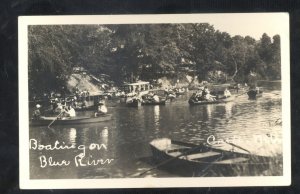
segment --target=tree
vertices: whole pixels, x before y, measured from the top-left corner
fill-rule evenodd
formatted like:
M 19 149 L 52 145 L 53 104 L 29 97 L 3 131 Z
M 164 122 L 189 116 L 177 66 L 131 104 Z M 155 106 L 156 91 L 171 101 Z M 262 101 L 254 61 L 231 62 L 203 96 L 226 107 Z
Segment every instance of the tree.
M 29 31 L 28 44 L 29 54 L 28 52 L 29 60 L 29 88 L 32 93 L 37 94 L 41 94 L 44 92 L 49 92 L 53 90 L 56 90 L 64 85 L 69 76 L 71 72 L 71 65 L 70 65 L 72 57 L 70 50 L 65 48 L 74 43 L 66 41 L 61 40 L 65 33 L 62 26 L 29 26 L 28 31 Z

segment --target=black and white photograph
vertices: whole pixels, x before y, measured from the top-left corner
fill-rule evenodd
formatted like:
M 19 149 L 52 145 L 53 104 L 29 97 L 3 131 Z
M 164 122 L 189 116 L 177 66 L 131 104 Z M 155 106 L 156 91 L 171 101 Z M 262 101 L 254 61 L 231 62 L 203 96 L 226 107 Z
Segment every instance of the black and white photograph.
M 223 14 L 108 15 L 94 16 L 19 16 L 19 108 L 20 158 L 20 188 L 128 188 L 230 186 L 258 186 L 289 185 L 291 177 L 290 119 L 289 34 L 289 15 L 285 13 L 229 13 Z

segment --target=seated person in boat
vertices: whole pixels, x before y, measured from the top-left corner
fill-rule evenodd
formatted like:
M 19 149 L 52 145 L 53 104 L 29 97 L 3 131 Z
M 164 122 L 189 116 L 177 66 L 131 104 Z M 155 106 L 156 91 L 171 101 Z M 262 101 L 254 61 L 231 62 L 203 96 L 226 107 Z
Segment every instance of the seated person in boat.
M 55 103 L 53 112 L 56 113 L 60 113 L 63 109 L 63 105 L 59 102 Z
M 95 117 L 102 115 L 108 114 L 107 113 L 108 111 L 106 106 L 105 105 L 105 101 L 101 100 L 100 100 L 98 104 L 98 108 L 96 112 L 95 113 Z
M 68 107 L 68 112 L 67 113 L 69 117 L 76 117 L 76 113 L 74 108 L 71 106 Z
M 37 104 L 36 107 L 36 108 L 33 113 L 33 119 L 36 120 L 40 119 L 41 115 L 40 109 L 41 105 Z
M 148 94 L 144 95 L 142 97 L 143 102 L 152 102 L 152 96 Z
M 58 108 L 61 104 L 58 99 L 59 98 L 56 98 L 51 102 L 52 108 L 53 113 L 58 113 L 62 111 Z M 60 108 L 62 108 L 61 106 Z
M 257 94 L 261 92 L 260 91 L 259 87 L 256 87 L 255 89 L 257 93 Z
M 202 98 L 203 96 L 204 100 L 209 101 L 215 101 L 215 96 L 211 95 L 209 90 L 207 86 L 205 86 L 203 91 L 202 94 Z
M 231 95 L 230 91 L 226 88 L 224 91 L 224 95 L 226 99 L 227 98 L 231 96 Z
M 69 105 L 70 106 L 63 106 L 62 112 L 61 113 L 61 117 L 58 118 L 62 119 L 66 117 L 76 117 L 76 113 L 74 108 L 73 107 Z
M 158 96 L 159 95 L 154 94 L 152 98 L 154 102 L 159 102 L 160 100 Z
M 198 101 L 202 101 L 203 100 L 202 95 L 203 92 L 204 91 L 200 90 L 196 92 L 194 96 L 195 100 Z

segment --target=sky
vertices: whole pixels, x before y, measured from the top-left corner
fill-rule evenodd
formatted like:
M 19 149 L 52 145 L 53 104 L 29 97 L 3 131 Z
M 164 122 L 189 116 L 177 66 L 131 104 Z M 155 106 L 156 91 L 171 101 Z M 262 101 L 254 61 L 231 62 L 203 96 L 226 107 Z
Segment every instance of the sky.
M 240 35 L 244 37 L 248 35 L 257 40 L 261 38 L 263 33 L 267 33 L 271 37 L 277 34 L 289 37 L 288 13 L 282 13 L 278 12 L 276 13 L 230 13 L 208 14 L 162 14 L 128 15 L 117 15 L 83 16 L 32 16 L 20 17 L 20 23 L 24 20 L 23 24 L 29 23 L 33 25 L 56 24 L 145 24 L 149 23 L 153 24 L 166 23 L 208 23 L 214 26 L 215 29 L 220 31 L 229 33 L 231 36 Z
M 271 14 L 269 13 L 242 14 L 216 14 L 209 16 L 205 19 L 209 24 L 213 25 L 216 30 L 228 32 L 231 36 L 240 35 L 244 37 L 248 35 L 258 40 L 261 38 L 263 33 L 267 33 L 271 37 L 277 34 L 281 33 L 283 26 L 283 19 L 287 17 L 288 15 L 284 13 Z

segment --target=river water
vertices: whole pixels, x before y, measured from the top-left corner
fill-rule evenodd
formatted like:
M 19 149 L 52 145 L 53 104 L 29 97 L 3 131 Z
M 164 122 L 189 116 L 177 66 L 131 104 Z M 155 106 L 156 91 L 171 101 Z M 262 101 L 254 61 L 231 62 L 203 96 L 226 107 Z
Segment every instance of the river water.
M 121 106 L 115 101 L 108 101 L 108 109 L 112 116 L 112 120 L 106 122 L 71 126 L 52 126 L 51 130 L 46 127 L 30 127 L 30 178 L 35 179 L 49 179 L 96 178 L 125 178 L 134 177 L 138 174 L 154 166 L 151 158 L 152 154 L 149 145 L 150 140 L 165 137 L 197 144 L 204 141 L 224 149 L 232 149 L 232 146 L 221 142 L 225 140 L 230 141 L 256 154 L 280 157 L 282 156 L 282 127 L 278 122 L 282 115 L 281 103 L 281 82 L 261 83 L 264 91 L 263 97 L 253 100 L 248 100 L 247 94 L 239 96 L 232 102 L 222 104 L 191 106 L 187 102 L 191 93 L 178 97 L 175 101 L 168 103 L 164 106 L 144 106 L 137 108 L 132 108 Z M 176 173 L 158 169 L 153 169 L 141 177 L 178 177 Z M 56 150 L 36 149 L 35 145 L 49 145 L 53 147 L 56 141 L 58 145 L 73 146 L 73 148 Z M 267 172 L 258 172 L 257 176 L 264 175 L 282 175 L 282 165 L 274 166 Z M 76 156 L 83 152 L 92 164 L 87 166 L 87 160 L 81 163 L 76 160 Z M 102 159 L 104 163 L 96 164 L 90 161 Z M 53 165 L 64 160 L 66 165 Z M 83 112 L 78 114 L 89 115 L 93 112 Z M 240 176 L 247 176 L 247 172 L 241 172 Z

